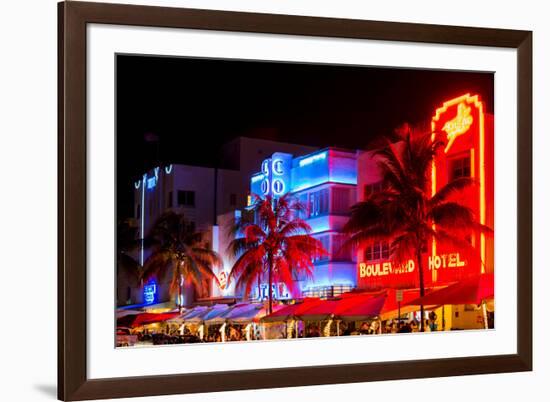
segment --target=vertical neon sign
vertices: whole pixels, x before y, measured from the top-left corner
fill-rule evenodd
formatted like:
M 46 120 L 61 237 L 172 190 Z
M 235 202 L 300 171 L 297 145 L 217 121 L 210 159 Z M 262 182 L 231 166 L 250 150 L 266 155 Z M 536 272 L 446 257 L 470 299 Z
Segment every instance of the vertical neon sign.
M 292 165 L 292 155 L 289 154 L 276 152 L 271 156 L 273 157 L 263 160 L 261 167 L 261 172 L 253 175 L 250 181 L 251 188 L 251 193 L 263 196 L 271 195 L 275 197 L 281 196 L 289 191 L 290 173 Z
M 147 180 L 147 174 L 146 172 L 143 176 L 141 200 L 141 207 L 140 211 L 141 217 L 140 215 L 141 223 L 141 240 L 140 261 L 140 265 L 143 266 L 144 262 L 144 236 L 145 214 L 145 187 Z
M 448 141 L 443 152 L 447 155 L 459 137 L 468 133 L 472 127 L 476 114 L 478 119 L 478 132 L 479 160 L 478 167 L 479 171 L 476 172 L 476 166 L 475 159 L 476 153 L 473 147 L 469 149 L 471 175 L 477 175 L 479 180 L 479 218 L 482 225 L 486 225 L 486 189 L 485 142 L 485 129 L 484 108 L 483 104 L 478 95 L 471 96 L 469 93 L 462 96 L 455 98 L 443 103 L 443 106 L 437 109 L 431 123 L 432 135 L 432 141 L 435 141 L 436 129 L 439 124 L 441 130 L 446 133 Z M 481 273 L 485 273 L 485 261 L 486 241 L 484 233 L 480 233 L 480 242 Z M 437 179 L 435 159 L 432 162 L 432 172 L 431 177 L 432 197 L 435 193 L 437 188 Z M 440 117 L 449 110 L 456 110 L 455 116 L 444 122 L 440 122 Z M 432 243 L 432 254 L 436 255 L 436 243 L 434 239 Z M 432 271 L 433 279 L 437 279 L 436 271 Z M 472 110 L 472 106 L 477 110 L 477 114 Z
M 143 290 L 143 294 L 144 304 L 151 305 L 149 304 L 153 304 L 158 300 L 157 289 L 157 285 L 155 281 L 151 281 L 146 285 L 144 285 Z

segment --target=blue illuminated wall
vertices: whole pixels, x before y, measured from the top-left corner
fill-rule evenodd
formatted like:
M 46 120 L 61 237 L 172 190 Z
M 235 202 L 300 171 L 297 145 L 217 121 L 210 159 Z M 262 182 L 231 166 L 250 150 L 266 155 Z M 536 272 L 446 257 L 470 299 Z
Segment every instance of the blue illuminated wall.
M 357 185 L 357 173 L 355 153 L 344 152 L 331 149 L 326 149 L 313 154 L 294 159 L 291 175 L 291 192 L 295 193 L 327 182 Z

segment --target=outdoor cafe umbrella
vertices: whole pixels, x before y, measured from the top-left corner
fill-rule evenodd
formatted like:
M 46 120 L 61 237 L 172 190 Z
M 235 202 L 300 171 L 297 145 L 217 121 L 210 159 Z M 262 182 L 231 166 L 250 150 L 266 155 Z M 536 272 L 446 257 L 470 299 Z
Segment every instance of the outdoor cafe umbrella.
M 429 293 L 423 297 L 417 298 L 408 302 L 407 305 L 430 305 L 434 306 L 447 305 L 474 304 L 479 305 L 484 301 L 494 298 L 494 274 L 482 274 L 468 278 L 441 289 Z

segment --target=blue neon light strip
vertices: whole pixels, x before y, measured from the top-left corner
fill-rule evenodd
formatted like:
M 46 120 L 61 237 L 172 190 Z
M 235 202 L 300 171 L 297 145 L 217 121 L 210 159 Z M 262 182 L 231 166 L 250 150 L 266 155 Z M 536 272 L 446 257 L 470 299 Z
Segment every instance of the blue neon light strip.
M 325 150 L 319 153 L 312 154 L 294 160 L 291 175 L 291 186 L 290 191 L 294 193 L 300 191 L 326 183 L 336 183 L 357 185 L 357 170 L 355 158 L 345 156 L 340 153 Z
M 259 181 L 263 180 L 264 176 L 264 174 L 262 173 L 254 175 L 251 178 L 251 183 L 255 183 Z
M 317 161 L 326 160 L 328 151 L 324 151 L 324 152 L 305 157 L 299 160 L 299 167 L 303 167 L 311 164 Z

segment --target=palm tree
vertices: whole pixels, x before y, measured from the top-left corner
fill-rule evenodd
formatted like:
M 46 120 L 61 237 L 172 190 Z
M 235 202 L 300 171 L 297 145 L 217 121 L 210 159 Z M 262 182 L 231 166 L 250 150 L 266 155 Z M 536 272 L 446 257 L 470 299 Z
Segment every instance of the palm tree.
M 268 282 L 268 313 L 272 314 L 272 286 L 275 281 L 285 283 L 290 287 L 296 274 L 301 273 L 311 276 L 313 268 L 313 260 L 327 254 L 320 241 L 311 236 L 311 227 L 303 220 L 297 217 L 303 208 L 299 202 L 287 194 L 279 198 L 268 196 L 264 199 L 256 196 L 250 211 L 256 216 L 256 223 L 242 219 L 237 222 L 233 231 L 236 236 L 229 245 L 229 249 L 238 257 L 229 275 L 229 280 L 237 278 L 237 286 L 245 286 L 245 295 L 249 294 L 253 285 L 259 282 L 266 274 Z
M 202 290 L 206 288 L 209 279 L 218 280 L 211 268 L 221 265 L 221 260 L 217 253 L 205 247 L 201 233 L 195 231 L 191 224 L 185 219 L 184 215 L 169 211 L 160 216 L 153 226 L 145 243 L 152 248 L 152 253 L 144 264 L 144 279 L 147 280 L 154 276 L 160 277 L 171 273 L 170 296 L 177 295 L 178 306 L 181 310 L 183 306 L 184 287 L 190 283 L 197 289 Z
M 137 231 L 137 227 L 128 220 L 124 220 L 120 220 L 117 224 L 117 281 L 119 280 L 131 286 L 138 286 L 142 277 L 142 267 L 131 254 L 138 246 L 140 241 L 136 240 Z M 127 301 L 127 296 L 118 295 L 117 299 L 119 303 Z
M 416 260 L 419 276 L 420 297 L 425 295 L 422 253 L 427 251 L 431 241 L 456 247 L 470 255 L 479 257 L 467 239 L 472 233 L 491 232 L 490 229 L 480 224 L 470 209 L 458 201 L 458 196 L 468 187 L 477 183 L 470 177 L 458 178 L 449 182 L 432 196 L 430 189 L 430 177 L 432 161 L 444 143 L 438 139 L 432 140 L 431 134 L 412 133 L 409 128 L 399 142 L 390 143 L 374 153 L 383 179 L 384 189 L 371 195 L 364 201 L 353 206 L 350 219 L 343 230 L 351 235 L 348 243 L 358 246 L 367 246 L 373 241 L 380 240 L 390 242 L 391 258 L 395 261 L 402 261 L 412 257 Z M 421 319 L 421 331 L 424 331 L 424 320 Z M 421 313 L 424 318 L 424 306 L 421 306 Z

